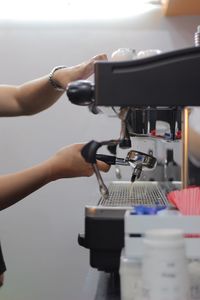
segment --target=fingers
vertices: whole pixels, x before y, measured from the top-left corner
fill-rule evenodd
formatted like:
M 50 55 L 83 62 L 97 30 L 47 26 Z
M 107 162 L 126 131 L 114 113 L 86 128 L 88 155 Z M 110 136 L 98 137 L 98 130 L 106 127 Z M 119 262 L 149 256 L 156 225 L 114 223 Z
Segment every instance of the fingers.
M 86 79 L 91 76 L 94 72 L 94 63 L 98 61 L 107 61 L 108 59 L 106 54 L 99 54 L 93 57 L 88 61 L 85 63 L 81 64 L 82 68 L 83 68 L 82 71 L 83 71 L 82 74 L 82 79 Z
M 97 163 L 96 161 L 98 167 L 100 171 L 107 172 L 109 171 L 111 166 L 102 161 L 98 160 L 97 159 Z M 81 152 L 81 151 L 86 144 L 76 144 L 77 150 L 79 151 L 82 158 L 85 162 L 88 165 L 86 166 L 91 166 L 92 169 L 89 170 L 93 170 L 92 166 L 89 162 L 88 164 L 82 155 Z M 91 172 L 89 176 L 91 176 L 93 172 Z
M 90 177 L 93 173 L 93 171 L 92 164 L 91 164 L 87 162 L 86 161 L 82 155 L 81 152 L 82 148 L 87 144 L 76 144 L 77 149 L 80 153 L 82 160 L 84 160 L 84 161 L 86 165 L 84 166 L 87 166 L 89 171 L 89 175 Z M 98 161 L 97 159 L 97 165 L 99 169 L 100 170 L 104 172 L 108 172 L 110 168 L 110 165 L 109 165 L 102 161 Z
M 49 164 L 50 171 L 51 181 L 56 180 L 62 178 L 67 178 L 87 176 L 87 177 L 92 176 L 94 172 L 92 164 L 87 162 L 86 161 L 82 155 L 81 152 L 82 149 L 85 144 L 74 144 L 63 148 L 58 151 L 54 156 L 49 159 Z M 106 172 L 110 169 L 110 166 L 104 162 L 100 161 L 97 161 L 98 167 L 101 171 Z
M 108 59 L 106 54 L 98 54 L 87 61 L 83 62 L 80 64 L 70 67 L 62 69 L 56 72 L 55 76 L 58 76 L 55 78 L 59 85 L 60 85 L 66 88 L 67 88 L 68 83 L 73 81 L 80 80 L 84 80 L 90 77 L 94 72 L 94 65 L 96 61 L 107 61 Z
M 95 61 L 99 61 L 97 60 L 103 61 L 107 61 L 108 59 L 107 55 L 103 53 L 104 54 L 99 54 L 93 57 L 92 60 Z
M 92 176 L 94 172 L 92 165 L 93 164 L 88 163 L 84 158 L 81 153 L 81 151 L 86 144 L 82 143 L 84 144 L 74 144 L 74 146 L 76 149 L 75 151 L 79 152 L 79 154 L 81 157 L 79 164 L 79 167 L 81 170 L 80 166 L 82 166 L 83 173 L 84 175 L 82 176 Z M 100 171 L 107 172 L 109 171 L 110 167 L 111 166 L 102 161 L 98 161 L 97 159 L 97 165 Z
M 111 166 L 101 161 L 98 161 L 97 159 L 97 165 L 99 169 L 100 170 L 104 172 L 108 172 L 109 171 Z

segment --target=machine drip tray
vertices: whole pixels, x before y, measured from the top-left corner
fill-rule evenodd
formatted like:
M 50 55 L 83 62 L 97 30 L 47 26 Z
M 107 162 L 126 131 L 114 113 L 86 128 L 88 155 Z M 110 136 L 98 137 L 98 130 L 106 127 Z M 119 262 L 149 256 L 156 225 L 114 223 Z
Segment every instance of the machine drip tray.
M 168 201 L 164 192 L 158 182 L 151 182 L 147 181 L 147 182 L 138 181 L 133 183 L 127 182 L 114 182 L 110 183 L 109 188 L 109 198 L 107 199 L 101 198 L 98 205 L 103 206 L 111 206 L 130 207 L 138 205 L 144 205 L 153 207 L 156 206 L 164 206 L 168 205 Z

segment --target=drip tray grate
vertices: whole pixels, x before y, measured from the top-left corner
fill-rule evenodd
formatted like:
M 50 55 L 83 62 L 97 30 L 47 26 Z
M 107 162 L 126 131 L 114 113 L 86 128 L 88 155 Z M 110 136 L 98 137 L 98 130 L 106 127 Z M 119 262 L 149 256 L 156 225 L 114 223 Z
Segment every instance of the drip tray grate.
M 150 182 L 138 181 L 133 183 L 129 182 L 111 182 L 108 188 L 109 190 L 109 198 L 107 199 L 101 198 L 98 205 L 105 206 L 113 207 L 117 206 L 124 207 L 130 207 L 140 205 L 144 205 L 152 207 L 159 206 L 165 206 L 169 204 L 167 199 L 164 193 L 160 187 L 158 182 Z

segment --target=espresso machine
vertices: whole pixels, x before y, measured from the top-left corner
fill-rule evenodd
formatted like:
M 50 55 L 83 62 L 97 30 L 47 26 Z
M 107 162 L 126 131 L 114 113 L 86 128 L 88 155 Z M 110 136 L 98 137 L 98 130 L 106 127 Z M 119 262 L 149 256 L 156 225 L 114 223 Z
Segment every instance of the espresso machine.
M 90 265 L 99 270 L 109 272 L 118 272 L 121 249 L 124 247 L 124 215 L 127 209 L 141 205 L 155 208 L 170 207 L 166 194 L 172 190 L 187 187 L 189 183 L 188 178 L 188 134 L 189 106 L 199 106 L 199 91 L 200 47 L 189 48 L 162 53 L 153 56 L 125 61 L 101 61 L 95 63 L 94 83 L 83 80 L 70 83 L 67 90 L 67 96 L 72 103 L 79 105 L 88 106 L 92 113 L 97 114 L 108 107 L 121 123 L 121 130 L 117 138 L 105 141 L 89 141 L 82 150 L 82 154 L 86 161 L 92 164 L 100 191 L 99 200 L 97 204 L 85 207 L 85 233 L 78 236 L 78 244 L 90 250 Z M 143 139 L 148 138 L 155 141 L 166 140 L 173 143 L 179 141 L 182 147 L 182 159 L 180 180 L 176 181 L 170 180 L 151 180 L 145 181 L 141 180 L 141 174 L 147 170 L 156 172 L 157 165 L 157 159 L 152 151 L 145 153 L 132 149 L 132 141 L 135 137 Z M 116 173 L 118 180 L 112 181 L 109 185 L 105 184 L 97 165 L 97 159 L 116 166 Z M 120 175 L 118 168 L 119 164 L 131 168 L 132 173 L 130 181 L 119 180 Z M 157 121 L 167 122 L 169 130 L 159 133 L 157 126 Z M 126 157 L 117 157 L 117 148 L 127 149 Z M 102 147 L 108 147 L 109 155 L 98 154 Z M 171 152 L 168 157 L 173 161 Z

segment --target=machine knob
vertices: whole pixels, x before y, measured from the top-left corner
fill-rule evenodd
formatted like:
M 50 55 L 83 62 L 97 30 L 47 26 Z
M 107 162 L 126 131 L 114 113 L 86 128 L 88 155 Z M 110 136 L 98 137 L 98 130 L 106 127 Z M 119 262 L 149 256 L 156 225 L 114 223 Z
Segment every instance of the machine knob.
M 86 106 L 91 105 L 94 101 L 94 84 L 86 80 L 77 80 L 79 81 L 75 81 L 68 84 L 67 90 L 66 92 L 69 99 L 72 103 L 77 105 Z

